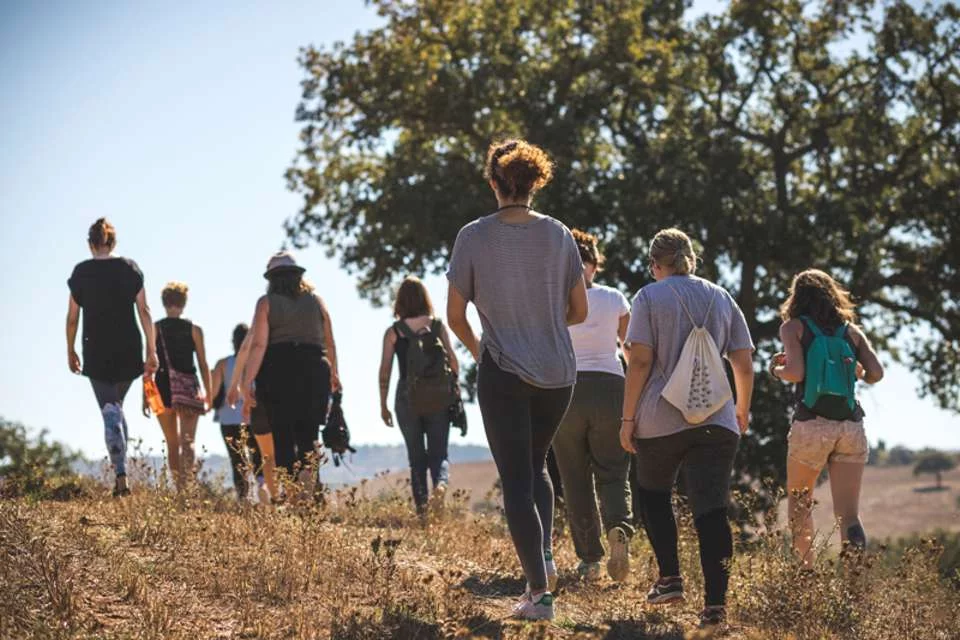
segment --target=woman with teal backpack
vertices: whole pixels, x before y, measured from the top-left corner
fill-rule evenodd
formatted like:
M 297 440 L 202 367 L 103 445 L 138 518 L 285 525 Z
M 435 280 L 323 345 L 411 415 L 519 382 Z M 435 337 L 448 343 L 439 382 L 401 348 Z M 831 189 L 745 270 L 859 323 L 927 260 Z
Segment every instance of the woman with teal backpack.
M 825 465 L 828 469 L 835 512 L 844 544 L 856 548 L 865 548 L 866 538 L 859 516 L 859 498 L 862 476 L 869 449 L 863 425 L 864 411 L 854 395 L 857 378 L 872 384 L 882 379 L 884 371 L 875 351 L 861 329 L 855 323 L 855 308 L 848 293 L 828 273 L 810 268 L 795 276 L 787 299 L 781 307 L 782 326 L 779 331 L 785 351 L 774 355 L 769 373 L 783 381 L 796 384 L 794 416 L 788 439 L 787 485 L 793 546 L 804 567 L 811 567 L 813 541 L 812 494 L 816 481 Z

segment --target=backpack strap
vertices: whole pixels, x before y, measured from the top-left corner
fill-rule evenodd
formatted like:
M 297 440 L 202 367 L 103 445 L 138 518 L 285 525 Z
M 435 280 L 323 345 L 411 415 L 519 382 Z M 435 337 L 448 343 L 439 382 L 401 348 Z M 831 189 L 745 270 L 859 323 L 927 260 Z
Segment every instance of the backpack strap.
M 430 333 L 439 338 L 441 335 L 441 320 L 438 318 L 432 318 L 430 326 Z
M 397 332 L 403 337 L 409 339 L 415 339 L 417 336 L 412 330 L 407 323 L 402 320 L 399 320 L 394 323 L 394 327 Z
M 694 327 L 697 328 L 701 328 L 705 326 L 715 301 L 719 294 L 716 291 L 711 298 L 702 324 L 698 324 L 694 319 L 692 314 L 684 302 L 678 291 L 673 287 L 668 284 L 666 285 L 672 290 L 677 297 L 678 301 Z
M 842 338 L 846 335 L 848 327 L 848 323 L 844 322 L 836 331 L 834 335 L 836 337 Z
M 814 336 L 815 338 L 824 337 L 825 335 L 823 332 L 811 318 L 805 315 L 799 317 L 806 326 L 807 326 Z M 841 328 L 845 329 L 845 325 Z

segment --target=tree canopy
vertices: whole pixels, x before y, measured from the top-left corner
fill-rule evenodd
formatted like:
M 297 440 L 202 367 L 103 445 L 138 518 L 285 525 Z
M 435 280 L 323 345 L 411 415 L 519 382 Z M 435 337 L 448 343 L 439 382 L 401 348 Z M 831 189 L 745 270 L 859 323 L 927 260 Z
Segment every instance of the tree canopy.
M 936 485 L 938 489 L 942 487 L 942 473 L 956 468 L 956 462 L 952 457 L 945 453 L 937 451 L 932 451 L 924 454 L 919 458 L 914 468 L 913 472 L 915 476 L 923 474 L 935 474 L 936 480 Z
M 359 292 L 378 304 L 405 274 L 442 272 L 459 227 L 495 208 L 481 173 L 486 148 L 493 139 L 519 135 L 548 149 L 556 164 L 554 182 L 537 198 L 537 206 L 567 223 L 597 233 L 606 246 L 605 282 L 633 292 L 646 283 L 646 245 L 658 229 L 677 225 L 702 246 L 702 274 L 727 287 L 738 299 L 762 356 L 773 353 L 779 325 L 777 310 L 794 273 L 814 265 L 830 272 L 852 290 L 869 336 L 891 357 L 905 362 L 920 378 L 919 390 L 950 409 L 960 409 L 960 157 L 960 11 L 952 2 L 917 7 L 911 2 L 763 0 L 734 1 L 723 14 L 686 21 L 684 0 L 517 0 L 373 0 L 384 24 L 328 49 L 302 48 L 301 146 L 287 176 L 289 187 L 303 196 L 302 210 L 288 221 L 287 232 L 296 245 L 319 242 L 359 279 Z M 752 477 L 782 477 L 790 390 L 759 375 L 754 415 L 755 437 L 744 440 L 742 454 Z

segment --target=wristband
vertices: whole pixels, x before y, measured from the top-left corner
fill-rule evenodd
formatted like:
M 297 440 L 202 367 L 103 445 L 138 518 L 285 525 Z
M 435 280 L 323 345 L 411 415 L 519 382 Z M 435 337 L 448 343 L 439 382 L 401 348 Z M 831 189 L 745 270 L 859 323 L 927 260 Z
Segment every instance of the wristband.
M 621 418 L 621 423 L 626 422 L 634 422 L 635 420 L 635 418 Z

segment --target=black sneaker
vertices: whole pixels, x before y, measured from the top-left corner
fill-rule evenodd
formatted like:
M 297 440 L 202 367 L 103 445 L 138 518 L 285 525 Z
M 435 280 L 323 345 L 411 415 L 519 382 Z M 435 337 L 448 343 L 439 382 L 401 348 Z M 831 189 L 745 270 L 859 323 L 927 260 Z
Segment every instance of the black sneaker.
M 115 486 L 112 492 L 112 496 L 115 498 L 124 497 L 131 495 L 131 492 L 128 486 L 126 476 L 124 475 L 118 475 L 115 480 Z
M 647 603 L 654 605 L 665 605 L 683 601 L 685 598 L 683 587 L 683 581 L 681 577 L 669 577 L 665 578 L 660 578 L 650 589 L 647 596 Z
M 701 629 L 706 628 L 716 627 L 725 622 L 726 616 L 725 606 L 710 606 L 702 610 L 700 614 L 700 622 L 699 626 Z

